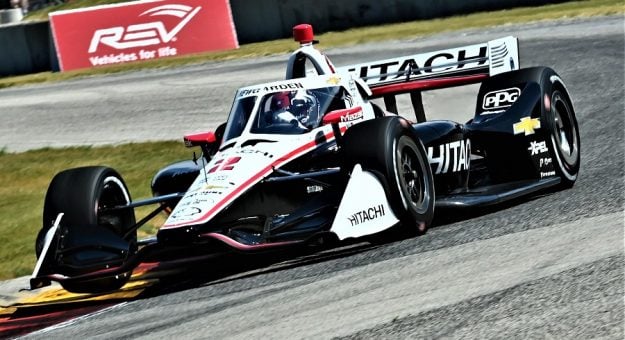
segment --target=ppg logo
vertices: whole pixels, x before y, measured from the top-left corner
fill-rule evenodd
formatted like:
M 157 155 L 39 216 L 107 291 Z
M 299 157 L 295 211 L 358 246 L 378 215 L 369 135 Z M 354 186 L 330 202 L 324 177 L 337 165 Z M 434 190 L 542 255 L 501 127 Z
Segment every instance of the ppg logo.
M 511 106 L 518 98 L 521 92 L 519 88 L 510 88 L 506 89 L 488 92 L 483 98 L 483 104 L 482 108 L 485 110 L 499 109 Z

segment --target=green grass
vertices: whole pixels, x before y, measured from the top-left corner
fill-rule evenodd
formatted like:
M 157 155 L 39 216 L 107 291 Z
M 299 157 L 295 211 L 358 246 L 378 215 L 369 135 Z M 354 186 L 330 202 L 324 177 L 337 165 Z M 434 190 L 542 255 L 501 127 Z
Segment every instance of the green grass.
M 352 29 L 347 31 L 326 33 L 318 36 L 321 48 L 353 45 L 367 42 L 382 41 L 392 39 L 408 38 L 461 29 L 486 27 L 524 22 L 565 18 L 620 14 L 625 13 L 625 5 L 623 0 L 585 0 L 542 6 L 538 10 L 535 6 L 490 12 L 485 12 L 439 19 Z M 106 66 L 98 68 L 59 73 L 48 72 L 12 77 L 0 78 L 0 88 L 28 84 L 63 80 L 81 77 L 153 68 L 163 68 L 202 63 L 210 61 L 263 56 L 291 52 L 298 46 L 290 39 L 281 39 L 267 42 L 246 44 L 235 50 L 196 54 L 118 65 Z M 52 8 L 52 10 L 66 9 L 86 6 L 88 4 L 101 4 L 103 0 L 77 0 Z M 31 13 L 30 19 L 46 18 L 47 13 Z
M 41 226 L 41 216 L 46 189 L 53 175 L 66 168 L 90 165 L 106 165 L 117 169 L 123 176 L 134 198 L 151 197 L 150 184 L 151 177 L 157 170 L 174 161 L 191 158 L 192 151 L 185 148 L 182 142 L 156 142 L 92 148 L 88 147 L 80 147 L 60 149 L 41 149 L 16 154 L 4 152 L 0 154 L 0 219 L 0 272 L 0 280 L 30 274 L 35 263 L 34 246 L 35 237 Z M 136 212 L 138 217 L 143 216 L 149 211 L 147 207 Z
M 66 1 L 59 5 L 51 6 L 38 10 L 30 12 L 25 16 L 24 20 L 34 20 L 32 21 L 48 20 L 48 14 L 51 12 L 81 8 L 90 7 L 101 5 L 113 4 L 118 3 L 132 1 L 130 0 L 69 0 L 71 1 Z
M 107 165 L 117 169 L 126 180 L 133 197 L 137 198 L 150 196 L 149 183 L 152 175 L 163 166 L 177 160 L 190 158 L 191 151 L 184 148 L 181 142 L 156 142 L 103 147 L 82 147 L 59 149 L 43 149 L 14 154 L 0 148 L 0 232 L 0 280 L 30 274 L 35 262 L 34 241 L 37 233 L 41 226 L 41 215 L 44 196 L 49 182 L 56 172 L 67 168 L 88 165 Z M 625 12 L 625 6 L 622 0 L 589 0 L 532 8 L 524 8 L 488 13 L 481 13 L 427 21 L 418 21 L 406 23 L 355 29 L 343 32 L 331 32 L 319 36 L 322 48 L 359 44 L 367 42 L 405 38 L 471 27 L 482 27 L 539 20 L 600 15 L 621 14 Z M 108 73 L 123 72 L 145 68 L 161 68 L 219 60 L 250 57 L 288 52 L 297 47 L 290 38 L 268 42 L 244 45 L 238 50 L 179 57 L 82 71 L 62 73 L 45 73 L 0 79 L 0 87 L 67 79 Z M 78 0 L 70 3 L 73 7 L 85 3 Z M 148 209 L 140 209 L 138 215 L 144 215 Z

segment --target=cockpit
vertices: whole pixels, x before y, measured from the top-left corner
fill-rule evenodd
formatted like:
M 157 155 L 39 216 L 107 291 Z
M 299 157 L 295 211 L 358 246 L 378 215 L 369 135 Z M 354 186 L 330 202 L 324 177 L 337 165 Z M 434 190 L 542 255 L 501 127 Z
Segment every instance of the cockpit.
M 326 86 L 315 88 L 305 88 L 301 86 L 275 86 L 258 89 L 239 89 L 231 110 L 224 135 L 224 141 L 240 136 L 245 130 L 252 134 L 286 134 L 290 135 L 306 133 L 320 126 L 324 115 L 331 111 L 352 107 L 353 99 L 344 87 L 340 85 Z

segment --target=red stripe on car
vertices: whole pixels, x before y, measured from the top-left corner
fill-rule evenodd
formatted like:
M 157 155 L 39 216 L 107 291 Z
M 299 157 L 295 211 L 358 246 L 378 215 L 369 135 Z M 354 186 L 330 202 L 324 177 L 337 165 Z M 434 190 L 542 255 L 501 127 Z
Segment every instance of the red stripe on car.
M 202 223 L 201 221 L 206 221 L 211 218 L 215 214 L 221 210 L 223 206 L 229 203 L 263 177 L 270 173 L 273 169 L 282 165 L 311 149 L 317 146 L 317 142 L 313 140 L 299 147 L 265 167 L 255 175 L 251 177 L 226 196 L 203 215 L 200 217 L 191 221 L 163 225 L 160 229 L 170 229 Z M 331 141 L 334 137 L 333 131 L 325 135 L 327 141 Z M 341 131 L 344 132 L 347 128 L 342 126 Z

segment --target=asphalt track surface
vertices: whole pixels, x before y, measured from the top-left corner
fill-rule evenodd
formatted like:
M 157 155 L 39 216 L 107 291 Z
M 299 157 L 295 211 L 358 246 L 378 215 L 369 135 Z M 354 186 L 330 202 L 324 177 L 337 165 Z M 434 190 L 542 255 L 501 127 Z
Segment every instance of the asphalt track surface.
M 438 216 L 437 225 L 424 236 L 380 245 L 357 243 L 317 253 L 307 253 L 269 265 L 250 266 L 246 259 L 197 268 L 194 276 L 171 284 L 167 289 L 88 316 L 31 334 L 28 338 L 212 338 L 217 339 L 284 338 L 591 338 L 624 339 L 624 254 L 623 250 L 624 138 L 624 29 L 622 16 L 510 26 L 326 51 L 337 65 L 477 42 L 513 33 L 521 39 L 521 57 L 523 66 L 549 65 L 560 73 L 573 97 L 581 132 L 582 166 L 578 181 L 572 189 L 534 197 L 486 213 L 463 216 Z M 123 141 L 178 138 L 182 132 L 213 128 L 228 110 L 231 95 L 237 86 L 282 77 L 284 56 L 256 60 L 217 63 L 174 70 L 151 71 L 0 91 L 0 144 L 13 151 L 49 145 L 114 143 Z M 441 104 L 440 95 L 427 95 L 427 108 L 436 108 L 458 118 L 473 111 L 472 88 L 444 92 L 450 99 Z

